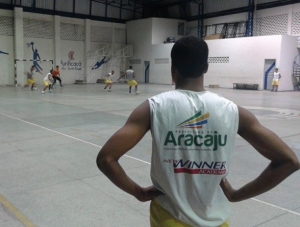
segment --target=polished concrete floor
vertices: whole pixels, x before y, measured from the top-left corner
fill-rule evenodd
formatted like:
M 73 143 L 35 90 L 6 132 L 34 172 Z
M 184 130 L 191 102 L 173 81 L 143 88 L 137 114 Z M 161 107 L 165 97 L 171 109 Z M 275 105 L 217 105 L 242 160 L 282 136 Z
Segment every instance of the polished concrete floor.
M 149 203 L 141 203 L 134 198 L 124 193 L 113 185 L 96 167 L 95 160 L 100 148 L 111 135 L 124 124 L 131 111 L 147 98 L 159 93 L 174 89 L 169 85 L 140 85 L 141 95 L 127 95 L 127 84 L 115 84 L 112 92 L 104 92 L 102 83 L 91 85 L 67 85 L 61 89 L 58 85 L 52 93 L 41 94 L 41 92 L 11 87 L 0 87 L 0 227 L 33 227 L 149 227 Z M 248 109 L 255 114 L 262 124 L 274 131 L 293 149 L 300 159 L 300 92 L 279 92 L 224 89 L 207 89 L 223 96 Z M 300 171 L 291 176 L 280 185 L 267 193 L 249 200 L 232 204 L 232 213 L 230 221 L 232 227 L 300 227 Z M 237 135 L 236 145 L 231 172 L 228 177 L 234 187 L 240 187 L 254 178 L 264 169 L 268 162 Z M 151 151 L 151 138 L 149 132 L 140 143 L 125 156 L 121 160 L 122 165 L 131 177 L 143 186 L 151 185 L 149 174 Z

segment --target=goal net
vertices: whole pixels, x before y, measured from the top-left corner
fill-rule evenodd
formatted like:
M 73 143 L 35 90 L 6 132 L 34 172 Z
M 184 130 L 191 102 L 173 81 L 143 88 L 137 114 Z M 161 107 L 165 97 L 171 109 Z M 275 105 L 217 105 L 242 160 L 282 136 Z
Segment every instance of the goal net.
M 37 85 L 41 85 L 43 84 L 43 80 L 45 76 L 54 67 L 53 62 L 53 60 L 43 60 L 35 61 L 31 59 L 15 59 L 15 86 L 22 86 L 26 83 L 27 79 L 27 75 L 33 65 L 34 65 L 37 71 L 34 75 L 35 81 Z M 38 72 L 39 70 L 42 74 L 42 75 Z

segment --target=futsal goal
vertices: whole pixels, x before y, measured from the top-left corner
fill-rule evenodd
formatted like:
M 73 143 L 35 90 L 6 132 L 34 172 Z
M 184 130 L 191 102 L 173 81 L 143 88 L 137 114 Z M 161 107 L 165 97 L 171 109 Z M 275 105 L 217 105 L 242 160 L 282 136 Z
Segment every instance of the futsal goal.
M 30 70 L 31 66 L 35 66 L 37 71 L 41 71 L 42 75 L 37 72 L 35 75 L 35 80 L 37 85 L 39 85 L 43 83 L 44 76 L 53 68 L 54 61 L 52 60 L 43 60 L 23 59 L 16 59 L 14 60 L 15 72 L 15 85 L 16 87 L 20 85 L 21 86 L 25 84 L 27 79 L 27 74 Z

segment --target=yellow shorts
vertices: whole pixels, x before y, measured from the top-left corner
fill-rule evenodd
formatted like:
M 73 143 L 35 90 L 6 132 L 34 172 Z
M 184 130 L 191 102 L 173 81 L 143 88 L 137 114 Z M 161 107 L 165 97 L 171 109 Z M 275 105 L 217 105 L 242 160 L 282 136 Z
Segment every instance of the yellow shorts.
M 153 227 L 193 227 L 179 220 L 174 218 L 169 212 L 162 207 L 156 199 L 155 199 L 151 201 L 150 210 L 150 226 Z M 229 227 L 229 223 L 227 220 L 225 223 L 218 227 Z
M 44 85 L 44 86 L 48 86 L 52 84 L 51 83 L 47 81 L 43 81 Z
M 30 85 L 34 84 L 35 82 L 35 81 L 32 77 L 31 79 L 27 79 L 27 84 Z
M 134 80 L 129 80 L 131 81 L 127 81 L 127 84 L 130 86 L 135 86 L 139 84 Z
M 277 80 L 273 80 L 272 83 L 272 85 L 277 85 L 278 87 L 279 82 L 278 78 Z
M 111 80 L 107 79 L 106 78 L 104 82 L 107 84 L 111 84 L 113 82 Z

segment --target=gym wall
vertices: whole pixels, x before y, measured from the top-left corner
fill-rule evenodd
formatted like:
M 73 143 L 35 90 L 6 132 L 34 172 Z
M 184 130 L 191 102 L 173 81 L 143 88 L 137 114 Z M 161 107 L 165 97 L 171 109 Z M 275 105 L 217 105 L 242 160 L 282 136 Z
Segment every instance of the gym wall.
M 256 20 L 254 31 L 255 36 L 253 37 L 213 40 L 207 40 L 210 49 L 209 58 L 210 65 L 205 81 L 205 87 L 213 83 L 225 88 L 232 88 L 232 83 L 252 83 L 259 84 L 259 90 L 264 89 L 264 69 L 265 59 L 276 59 L 276 65 L 283 76 L 281 80 L 279 90 L 293 90 L 293 86 L 291 77 L 292 71 L 292 65 L 294 58 L 298 53 L 297 44 L 297 37 L 300 32 L 297 23 L 299 23 L 298 16 L 300 13 L 300 4 L 292 5 L 257 11 Z M 173 44 L 155 44 L 148 36 L 153 37 L 161 31 L 162 33 L 169 28 L 170 24 L 163 27 L 165 19 L 161 19 L 155 18 L 155 24 L 159 24 L 159 30 L 154 31 L 152 25 L 153 19 L 133 21 L 127 23 L 127 31 L 134 31 L 135 38 L 128 34 L 128 42 L 134 46 L 134 55 L 133 62 L 137 64 L 132 66 L 136 69 L 139 82 L 144 82 L 144 61 L 150 61 L 150 77 L 149 82 L 156 84 L 171 84 L 171 80 L 170 69 L 171 65 L 170 52 Z M 231 22 L 241 20 L 246 20 L 247 14 L 238 14 L 234 15 L 204 20 L 205 24 Z M 197 22 L 186 22 L 186 34 L 192 34 L 191 24 Z M 178 23 L 178 20 L 173 20 L 174 25 Z M 171 30 L 168 36 L 174 36 Z M 137 28 L 142 28 L 141 33 Z M 290 31 L 290 36 L 287 35 Z
M 14 85 L 15 81 L 14 59 L 24 59 L 28 60 L 33 58 L 32 43 L 34 48 L 38 50 L 38 54 L 42 60 L 54 60 L 54 65 L 59 65 L 62 79 L 64 84 L 73 84 L 76 79 L 83 79 L 84 69 L 90 66 L 85 63 L 88 55 L 85 53 L 92 53 L 105 44 L 114 44 L 116 48 L 120 48 L 126 45 L 126 25 L 113 23 L 63 17 L 23 12 L 21 8 L 15 8 L 15 11 L 7 10 L 0 10 L 0 57 L 1 63 L 0 85 Z M 17 62 L 17 83 L 20 85 L 25 83 L 26 77 L 23 72 L 29 69 L 33 62 Z M 41 84 L 43 78 L 50 69 L 50 63 L 43 61 L 40 65 L 43 70 L 43 76 L 37 73 L 36 78 L 37 83 Z M 95 70 L 95 76 L 92 78 L 87 78 L 92 84 L 101 76 L 102 70 L 102 65 L 99 69 Z M 102 60 L 100 56 L 91 60 L 95 63 L 99 60 Z M 17 35 L 13 33 L 17 30 Z
M 0 10 L 0 60 L 1 64 L 0 77 L 0 85 L 4 85 L 9 84 L 13 85 L 14 83 L 14 44 L 13 46 L 14 40 L 14 26 L 13 13 L 12 11 L 4 10 Z

